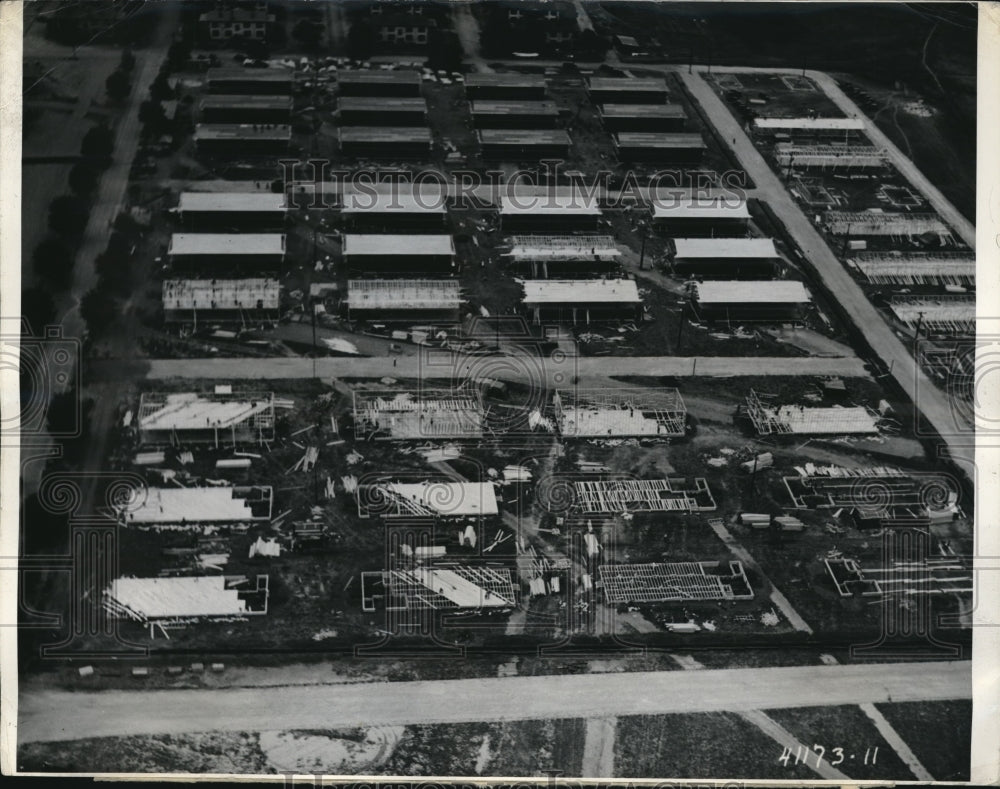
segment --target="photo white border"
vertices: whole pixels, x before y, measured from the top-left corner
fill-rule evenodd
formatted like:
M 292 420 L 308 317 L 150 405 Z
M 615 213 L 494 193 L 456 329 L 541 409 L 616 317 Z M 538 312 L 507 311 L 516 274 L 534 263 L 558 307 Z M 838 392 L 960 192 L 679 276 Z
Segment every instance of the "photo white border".
M 981 437 L 976 439 L 975 458 L 981 477 L 975 493 L 976 539 L 981 559 L 977 559 L 973 652 L 973 720 L 971 784 L 1000 784 L 1000 449 Z M 979 2 L 977 92 L 977 319 L 1000 331 L 1000 85 L 1000 2 Z M 255 776 L 239 774 L 142 773 L 16 773 L 17 690 L 18 686 L 16 628 L 9 624 L 17 621 L 18 573 L 13 571 L 18 553 L 19 452 L 16 444 L 0 448 L 0 647 L 0 764 L 4 775 L 62 776 L 165 781 L 250 781 L 264 783 L 287 782 L 286 776 Z M 0 319 L 20 314 L 21 161 L 23 0 L 0 0 Z M 374 784 L 394 781 L 429 784 L 461 783 L 488 786 L 500 783 L 551 784 L 547 779 L 506 777 L 473 778 L 353 775 L 324 777 L 324 784 Z M 712 779 L 620 779 L 602 779 L 601 784 L 625 783 L 637 786 L 713 786 L 738 781 L 745 786 L 837 786 L 831 781 Z M 19 378 L 16 370 L 0 366 L 0 407 L 5 415 L 19 411 Z M 980 382 L 978 408 L 994 419 L 1000 418 L 1000 375 Z M 919 782 L 857 781 L 849 785 L 913 785 Z M 558 784 L 578 785 L 585 779 L 560 778 Z M 302 782 L 315 780 L 313 776 L 302 776 Z

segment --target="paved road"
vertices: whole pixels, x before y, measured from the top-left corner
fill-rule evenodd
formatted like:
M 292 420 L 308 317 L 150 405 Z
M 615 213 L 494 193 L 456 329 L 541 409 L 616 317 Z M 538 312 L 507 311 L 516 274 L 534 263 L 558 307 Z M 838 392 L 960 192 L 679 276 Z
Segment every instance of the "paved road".
M 534 357 L 461 356 L 445 351 L 430 351 L 427 356 L 400 356 L 394 368 L 392 358 L 322 358 L 315 360 L 315 376 L 321 378 L 349 377 L 376 378 L 387 376 L 402 378 L 463 378 L 467 376 L 525 383 L 546 381 L 549 386 L 568 386 L 575 373 L 581 383 L 608 383 L 611 376 L 701 376 L 724 377 L 751 375 L 780 375 L 868 377 L 863 361 L 857 358 L 810 357 L 569 357 L 561 362 L 545 362 Z M 250 363 L 241 358 L 165 359 L 150 360 L 147 377 L 151 379 L 179 378 L 228 380 L 309 378 L 314 376 L 314 360 L 302 358 L 272 357 L 257 359 Z M 121 364 L 114 361 L 95 361 L 89 366 L 96 375 L 115 375 Z
M 910 351 L 896 335 L 832 251 L 757 150 L 743 129 L 717 95 L 699 73 L 678 73 L 725 140 L 733 142 L 734 151 L 744 169 L 749 173 L 762 197 L 770 204 L 806 257 L 811 261 L 824 285 L 838 300 L 864 336 L 878 358 L 892 368 L 892 375 L 939 434 L 955 458 L 967 457 L 972 436 L 958 425 L 949 397 L 934 385 L 917 365 Z
M 824 666 L 520 677 L 435 681 L 191 690 L 74 692 L 42 690 L 23 693 L 19 701 L 19 742 L 72 740 L 92 737 L 213 731 L 280 730 L 558 718 L 596 718 L 625 715 L 749 710 L 851 704 L 971 698 L 971 662 L 952 662 Z

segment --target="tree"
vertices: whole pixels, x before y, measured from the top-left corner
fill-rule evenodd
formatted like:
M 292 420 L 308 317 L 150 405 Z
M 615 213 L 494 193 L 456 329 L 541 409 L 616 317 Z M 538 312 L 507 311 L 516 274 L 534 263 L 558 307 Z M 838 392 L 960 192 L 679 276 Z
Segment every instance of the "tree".
M 100 282 L 114 293 L 120 295 L 127 295 L 131 287 L 131 243 L 127 237 L 120 232 L 114 232 L 109 240 L 108 248 L 95 259 L 95 267 L 100 278 Z
M 175 92 L 170 86 L 167 73 L 161 70 L 150 86 L 149 92 L 152 100 L 156 102 L 162 102 L 174 98 Z
M 167 55 L 166 64 L 170 71 L 179 71 L 185 65 L 191 54 L 191 45 L 185 41 L 175 40 L 169 47 Z
M 141 233 L 141 227 L 129 213 L 122 211 L 116 217 L 113 224 L 113 227 L 117 234 L 123 238 L 128 240 L 129 244 Z
M 39 287 L 32 287 L 23 291 L 21 295 L 21 316 L 28 324 L 33 335 L 38 336 L 44 336 L 44 327 L 55 324 L 55 303 L 49 290 Z
M 106 80 L 106 91 L 111 100 L 119 103 L 125 100 L 129 95 L 131 88 L 130 80 L 126 72 L 117 68 Z
M 86 161 L 82 161 L 75 164 L 71 169 L 69 173 L 68 180 L 71 191 L 76 195 L 81 197 L 85 197 L 91 194 L 94 190 L 97 184 L 99 177 L 99 173 L 96 168 Z
M 596 60 L 603 59 L 609 47 L 608 40 L 600 36 L 592 29 L 586 29 L 581 32 L 577 40 L 577 51 L 581 54 Z
M 307 19 L 301 19 L 294 27 L 292 31 L 292 36 L 304 46 L 310 49 L 314 49 L 318 47 L 322 36 L 322 27 L 316 23 Z
M 258 39 L 250 38 L 246 38 L 242 43 L 242 50 L 247 57 L 259 61 L 267 60 L 269 56 L 269 49 L 265 42 Z
M 374 51 L 375 43 L 375 33 L 371 24 L 366 20 L 359 20 L 352 24 L 348 32 L 347 49 L 348 56 L 357 60 L 364 60 L 370 57 Z
M 54 199 L 50 205 L 49 212 L 49 226 L 52 231 L 65 238 L 76 239 L 84 233 L 89 216 L 89 208 L 87 203 L 78 197 L 71 195 L 64 195 Z
M 80 399 L 80 393 L 75 388 L 53 395 L 49 402 L 47 412 L 47 426 L 50 434 L 64 436 L 59 440 L 63 447 L 63 459 L 73 464 L 83 460 L 90 439 L 90 417 L 95 401 L 90 398 Z
M 114 139 L 109 126 L 102 124 L 93 127 L 84 135 L 81 146 L 81 154 L 85 157 L 97 160 L 110 161 L 114 148 Z
M 80 313 L 86 323 L 90 337 L 94 338 L 102 336 L 118 317 L 120 306 L 118 300 L 100 284 L 84 295 L 80 302 Z
M 126 46 L 122 52 L 119 69 L 129 74 L 134 68 L 136 60 L 130 46 Z
M 138 116 L 140 121 L 146 129 L 150 136 L 157 136 L 163 133 L 166 129 L 168 125 L 165 111 L 160 101 L 144 101 L 140 106 Z
M 445 70 L 451 72 L 458 71 L 462 68 L 463 52 L 459 38 L 454 32 L 433 29 L 428 38 L 428 67 L 437 70 Z
M 69 246 L 59 238 L 49 237 L 40 242 L 34 251 L 33 260 L 33 267 L 35 272 L 44 283 L 51 288 L 62 290 L 69 286 L 74 263 L 74 255 Z

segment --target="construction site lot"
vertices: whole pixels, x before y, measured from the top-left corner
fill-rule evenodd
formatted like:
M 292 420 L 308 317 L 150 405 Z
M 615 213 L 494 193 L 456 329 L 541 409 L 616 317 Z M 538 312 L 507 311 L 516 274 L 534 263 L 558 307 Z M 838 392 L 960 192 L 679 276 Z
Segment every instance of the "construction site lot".
M 615 536 L 631 563 L 693 558 L 723 558 L 724 547 L 707 521 L 719 517 L 732 537 L 754 557 L 761 569 L 748 568 L 759 604 L 773 584 L 814 631 L 829 634 L 880 627 L 884 616 L 879 597 L 841 597 L 825 565 L 827 557 L 853 559 L 872 572 L 887 566 L 883 556 L 883 531 L 853 522 L 846 507 L 801 509 L 792 497 L 784 477 L 798 477 L 797 468 L 832 466 L 855 471 L 888 466 L 927 484 L 936 479 L 956 494 L 961 514 L 956 520 L 920 527 L 928 532 L 929 558 L 972 555 L 972 493 L 958 483 L 956 475 L 932 459 L 924 459 L 922 445 L 905 434 L 867 438 L 754 437 L 752 430 L 734 422 L 736 408 L 749 388 L 775 394 L 781 402 L 817 404 L 820 382 L 780 377 L 776 379 L 661 379 L 661 385 L 679 386 L 695 431 L 687 440 L 664 447 L 638 447 L 629 439 L 610 449 L 600 447 L 602 441 L 576 444 L 586 464 L 601 463 L 619 473 L 642 476 L 666 473 L 705 478 L 717 505 L 716 511 L 688 516 L 637 516 Z M 876 383 L 865 379 L 846 379 L 848 399 L 839 402 L 877 402 L 884 396 Z M 741 512 L 800 519 L 802 531 L 784 531 L 773 524 L 762 530 L 742 522 Z M 942 594 L 933 596 L 934 611 L 942 614 L 966 611 L 968 596 Z M 749 605 L 739 601 L 727 627 L 768 630 L 739 608 Z M 768 468 L 759 468 L 756 475 L 742 463 L 769 453 Z M 642 382 L 628 378 L 621 383 L 632 386 Z M 898 597 L 901 606 L 912 604 Z
M 451 452 L 452 441 L 425 441 L 402 446 L 393 442 L 355 441 L 352 417 L 354 389 L 345 382 L 332 386 L 315 381 L 268 381 L 274 388 L 275 417 L 274 434 L 261 445 L 244 442 L 234 451 L 226 429 L 220 430 L 221 446 L 185 444 L 178 447 L 144 445 L 135 427 L 119 429 L 108 467 L 141 473 L 152 487 L 178 488 L 211 485 L 263 486 L 273 492 L 268 520 L 198 525 L 128 526 L 120 530 L 123 576 L 187 575 L 196 570 L 199 557 L 225 555 L 225 575 L 245 576 L 268 575 L 270 592 L 267 615 L 226 627 L 205 623 L 170 632 L 164 646 L 211 650 L 223 644 L 259 644 L 308 649 L 323 641 L 327 646 L 368 641 L 383 626 L 384 611 L 367 617 L 362 611 L 360 572 L 387 567 L 387 530 L 378 514 L 370 515 L 348 488 L 352 484 L 379 484 L 380 480 L 403 482 L 453 479 L 460 473 L 468 480 L 486 482 L 515 457 L 501 442 L 482 441 L 482 448 L 467 457 Z M 470 526 L 476 531 L 476 546 L 461 546 L 455 531 L 467 528 L 419 519 L 411 525 L 433 544 L 446 546 L 451 562 L 487 562 L 496 567 L 513 561 L 513 534 L 497 517 L 486 517 Z M 194 381 L 157 381 L 142 386 L 163 396 L 192 392 L 212 393 L 211 385 Z M 261 540 L 282 545 L 280 556 L 251 556 L 251 548 Z M 249 467 L 222 472 L 217 462 L 247 461 Z M 458 630 L 477 627 L 477 616 L 457 621 Z M 520 495 L 515 485 L 505 496 L 515 503 Z M 452 467 L 441 462 L 444 457 L 451 458 Z
M 812 79 L 800 75 L 745 72 L 727 72 L 712 74 L 708 79 L 716 92 L 738 112 L 737 117 L 746 122 L 757 116 L 784 118 L 823 117 L 845 117 L 843 112 Z
M 153 641 L 162 649 L 208 650 L 266 644 L 285 649 L 340 648 L 373 640 L 384 625 L 385 611 L 363 612 L 360 573 L 387 568 L 387 532 L 379 517 L 367 517 L 344 487 L 348 478 L 370 483 L 436 480 L 495 481 L 510 468 L 527 469 L 529 481 L 497 488 L 502 518 L 486 518 L 476 524 L 476 547 L 459 545 L 455 525 L 418 521 L 408 526 L 447 551 L 447 561 L 514 567 L 520 554 L 530 548 L 553 561 L 566 556 L 578 569 L 564 573 L 562 594 L 524 595 L 528 641 L 570 634 L 600 634 L 596 623 L 570 624 L 565 604 L 590 598 L 589 617 L 606 607 L 601 590 L 578 590 L 579 573 L 586 569 L 599 580 L 598 563 L 720 562 L 723 569 L 736 558 L 707 521 L 718 517 L 762 567 L 743 566 L 754 599 L 641 604 L 632 607 L 652 629 L 650 639 L 679 622 L 710 622 L 718 634 L 791 632 L 767 599 L 773 583 L 816 629 L 865 631 L 878 625 L 881 608 L 838 597 L 822 561 L 834 549 L 864 565 L 880 558 L 881 541 L 819 511 L 795 511 L 782 477 L 804 462 L 857 466 L 876 462 L 857 457 L 858 443 L 759 441 L 731 418 L 753 385 L 789 401 L 823 402 L 821 382 L 798 379 L 693 379 L 685 379 L 680 388 L 696 431 L 683 439 L 641 443 L 635 438 L 558 441 L 552 427 L 529 432 L 519 419 L 536 401 L 529 389 L 513 384 L 483 389 L 484 408 L 499 430 L 476 440 L 367 441 L 356 438 L 351 414 L 355 394 L 389 387 L 385 381 L 269 381 L 277 404 L 274 436 L 265 446 L 221 447 L 163 448 L 162 472 L 132 464 L 138 452 L 148 452 L 132 429 L 122 429 L 110 455 L 110 467 L 143 473 L 154 487 L 192 486 L 226 478 L 215 462 L 249 455 L 250 468 L 232 474 L 229 484 L 272 488 L 271 521 L 203 527 L 127 527 L 120 530 L 122 575 L 190 574 L 198 556 L 226 554 L 225 575 L 269 577 L 268 614 L 229 624 L 202 623 L 169 632 L 169 642 L 156 630 Z M 716 509 L 692 514 L 648 513 L 595 519 L 602 552 L 596 562 L 581 546 L 588 518 L 571 515 L 556 535 L 547 532 L 561 516 L 539 488 L 545 479 L 586 480 L 604 475 L 639 479 L 706 480 L 710 498 L 698 501 Z M 457 617 L 446 613 L 439 623 L 448 639 L 473 647 L 505 632 L 507 615 Z M 738 524 L 738 516 L 746 511 L 799 517 L 803 532 L 760 531 Z M 188 381 L 144 383 L 143 390 L 164 393 L 211 391 L 211 384 Z M 850 401 L 879 401 L 875 382 L 848 379 L 844 386 Z M 764 451 L 773 454 L 773 466 L 759 470 L 752 490 L 739 464 Z M 391 387 L 400 391 L 446 390 L 451 382 L 393 380 Z M 258 539 L 282 543 L 280 556 L 249 556 Z M 610 605 L 622 627 L 635 629 L 627 605 Z M 948 536 L 958 553 L 966 536 L 957 524 Z M 130 636 L 145 641 L 150 633 L 139 625 L 124 625 Z M 892 438 L 912 454 L 917 443 L 899 436 Z M 512 424 L 521 426 L 515 442 L 501 430 Z M 303 471 L 302 460 L 315 450 L 313 467 Z M 863 451 L 878 452 L 883 446 L 869 439 Z
M 790 140 L 753 131 L 754 142 L 772 168 L 786 183 L 793 196 L 809 216 L 827 211 L 875 211 L 934 214 L 926 200 L 898 171 L 891 161 L 884 157 L 878 168 L 850 167 L 846 164 L 827 168 L 806 168 L 792 155 L 791 160 L 779 159 L 778 153 Z M 742 73 L 716 74 L 712 79 L 714 87 L 736 116 L 752 127 L 753 119 L 759 116 L 770 118 L 843 118 L 844 114 L 834 102 L 808 78 L 789 75 L 769 75 Z M 845 155 L 844 162 L 850 161 L 849 153 L 868 150 L 873 144 L 864 133 L 857 132 L 849 139 L 839 139 L 833 134 L 828 140 L 816 140 L 813 144 Z M 966 248 L 959 238 L 952 236 L 936 243 L 931 239 L 909 238 L 907 249 L 934 249 L 940 246 Z M 764 86 L 791 83 L 812 85 L 814 90 L 795 90 L 772 98 Z M 898 239 L 867 238 L 867 242 L 873 250 L 893 248 Z M 920 99 L 913 99 L 911 110 L 919 114 Z M 873 120 L 878 122 L 882 111 L 871 112 Z M 866 110 L 876 109 L 868 102 L 863 105 Z M 762 105 L 761 93 L 770 97 Z M 808 148 L 810 144 L 800 141 L 797 145 Z M 907 144 L 902 146 L 904 152 L 911 152 Z M 857 98 L 861 89 L 852 91 Z M 762 87 L 747 88 L 748 84 Z M 791 132 L 786 138 L 796 137 Z
M 955 207 L 971 220 L 975 219 L 976 159 L 970 140 L 974 139 L 976 110 L 974 69 L 961 74 L 957 68 L 948 77 L 957 89 L 949 90 L 946 95 L 935 95 L 928 91 L 915 91 L 904 85 L 887 86 L 855 74 L 833 73 L 842 90 L 867 114 L 878 127 L 935 185 Z M 962 50 L 953 50 L 952 58 L 962 51 L 962 57 L 970 57 Z

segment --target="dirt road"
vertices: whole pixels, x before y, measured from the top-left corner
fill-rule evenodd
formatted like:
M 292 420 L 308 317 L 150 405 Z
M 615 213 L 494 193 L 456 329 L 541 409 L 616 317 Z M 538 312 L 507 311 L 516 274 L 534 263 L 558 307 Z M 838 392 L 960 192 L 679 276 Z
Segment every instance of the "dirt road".
M 762 709 L 971 698 L 971 661 L 822 666 L 518 677 L 347 685 L 327 685 L 209 690 L 109 691 L 98 692 L 28 691 L 19 698 L 19 742 L 74 740 L 91 737 L 218 731 L 321 729 L 362 726 L 638 715 Z
M 413 377 L 460 378 L 467 376 L 526 382 L 547 379 L 550 384 L 565 388 L 575 373 L 583 384 L 610 385 L 608 379 L 614 376 L 702 376 L 725 377 L 753 375 L 777 375 L 870 377 L 862 360 L 855 358 L 802 357 L 785 358 L 763 357 L 585 357 L 548 363 L 533 357 L 464 357 L 446 352 L 433 351 L 427 357 L 405 356 L 399 358 L 394 368 L 392 358 L 322 358 L 316 360 L 315 374 L 320 378 L 343 377 Z M 148 378 L 285 379 L 313 377 L 313 359 L 273 357 L 260 359 L 248 366 L 245 359 L 227 358 L 149 360 Z M 95 361 L 90 367 L 99 376 L 102 368 L 113 376 L 116 362 Z

